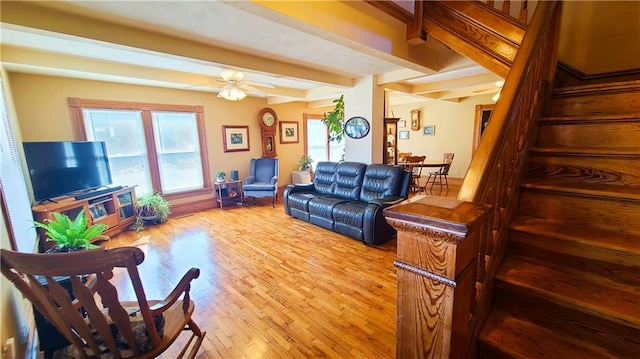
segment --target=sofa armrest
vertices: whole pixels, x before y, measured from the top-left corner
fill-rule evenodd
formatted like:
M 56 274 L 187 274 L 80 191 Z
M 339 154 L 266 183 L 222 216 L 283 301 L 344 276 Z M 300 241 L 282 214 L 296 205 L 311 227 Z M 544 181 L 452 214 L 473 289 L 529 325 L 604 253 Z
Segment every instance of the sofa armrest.
M 389 207 L 389 206 L 397 204 L 405 200 L 406 199 L 400 196 L 388 196 L 390 197 L 386 197 L 377 199 L 373 199 L 368 202 L 370 204 L 375 204 L 382 207 Z
M 315 192 L 315 187 L 313 183 L 308 183 L 306 184 L 289 184 L 285 189 L 285 196 L 292 193 L 309 192 Z
M 243 184 L 251 184 L 255 182 L 256 178 L 255 176 L 250 176 L 245 178 L 245 183 Z
M 271 180 L 271 183 L 272 185 L 277 183 L 278 181 L 278 176 L 273 176 Z

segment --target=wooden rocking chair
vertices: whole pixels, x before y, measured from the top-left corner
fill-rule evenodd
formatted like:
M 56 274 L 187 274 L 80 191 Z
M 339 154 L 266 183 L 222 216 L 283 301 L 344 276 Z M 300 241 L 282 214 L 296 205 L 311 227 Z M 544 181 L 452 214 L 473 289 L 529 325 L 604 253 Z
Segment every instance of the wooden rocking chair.
M 189 296 L 190 282 L 199 276 L 199 268 L 191 268 L 164 300 L 147 301 L 138 272 L 137 267 L 144 259 L 143 251 L 135 247 L 123 247 L 112 249 L 96 249 L 67 253 L 52 253 L 42 254 L 14 252 L 0 249 L 1 271 L 23 294 L 34 306 L 72 345 L 59 350 L 58 356 L 76 358 L 155 358 L 167 349 L 184 329 L 191 331 L 191 335 L 177 358 L 182 358 L 190 347 L 189 358 L 194 358 L 207 332 L 201 331 L 191 318 L 195 307 Z M 120 302 L 116 288 L 110 282 L 114 268 L 125 268 L 138 301 Z M 61 278 L 70 281 L 71 291 L 67 290 L 60 285 Z

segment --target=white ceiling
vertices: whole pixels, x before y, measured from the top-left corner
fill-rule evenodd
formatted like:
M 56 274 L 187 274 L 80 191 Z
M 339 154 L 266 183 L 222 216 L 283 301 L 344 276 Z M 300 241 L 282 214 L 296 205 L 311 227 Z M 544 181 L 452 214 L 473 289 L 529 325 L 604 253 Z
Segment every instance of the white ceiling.
M 46 6 L 65 11 L 203 43 L 211 46 L 250 55 L 255 54 L 264 59 L 261 68 L 242 67 L 247 61 L 236 61 L 232 58 L 217 62 L 181 56 L 15 25 L 2 23 L 3 63 L 9 71 L 24 72 L 203 91 L 216 92 L 222 87 L 216 80 L 223 69 L 236 69 L 245 72 L 245 79 L 252 82 L 274 84 L 274 89 L 260 88 L 268 94 L 268 103 L 279 103 L 291 101 L 317 102 L 335 97 L 349 85 L 335 79 L 343 77 L 352 79 L 373 74 L 378 75 L 379 83 L 394 89 L 404 89 L 405 93 L 390 90 L 390 105 L 437 99 L 454 101 L 471 96 L 495 93 L 499 90 L 493 85 L 499 78 L 473 62 L 459 55 L 432 39 L 421 45 L 424 51 L 439 57 L 440 70 L 389 55 L 388 44 L 365 45 L 333 34 L 247 1 L 220 2 L 216 1 L 88 1 L 84 2 L 45 2 Z M 286 71 L 281 64 L 289 64 L 309 70 L 305 72 Z M 154 76 L 145 76 L 146 71 L 132 71 L 132 69 L 154 69 Z M 385 21 L 392 22 L 394 26 L 405 26 L 389 16 Z M 335 74 L 334 78 L 322 74 Z

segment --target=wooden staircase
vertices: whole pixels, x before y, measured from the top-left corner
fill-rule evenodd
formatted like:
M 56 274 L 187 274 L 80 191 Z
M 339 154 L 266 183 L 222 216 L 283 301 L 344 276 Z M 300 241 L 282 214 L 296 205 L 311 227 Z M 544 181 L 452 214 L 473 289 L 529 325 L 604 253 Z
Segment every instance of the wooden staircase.
M 531 150 L 527 177 L 522 184 L 517 215 L 511 224 L 506 255 L 495 278 L 494 304 L 478 340 L 478 358 L 640 358 L 640 80 L 626 82 L 595 84 L 554 90 L 549 115 L 540 119 L 537 143 Z

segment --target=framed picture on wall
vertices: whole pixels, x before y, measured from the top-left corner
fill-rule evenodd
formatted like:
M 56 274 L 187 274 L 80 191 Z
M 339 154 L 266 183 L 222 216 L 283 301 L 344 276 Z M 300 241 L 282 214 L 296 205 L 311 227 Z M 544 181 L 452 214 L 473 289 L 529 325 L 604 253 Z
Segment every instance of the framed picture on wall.
M 279 123 L 280 129 L 279 127 L 280 133 L 280 143 L 282 144 L 295 143 L 299 143 L 299 139 L 298 122 L 292 121 L 280 121 Z
M 428 125 L 423 128 L 423 135 L 435 135 L 435 125 Z
M 397 124 L 399 128 L 405 128 L 406 126 L 406 121 L 404 120 L 399 120 Z
M 409 131 L 399 131 L 399 139 L 402 140 L 408 140 L 409 138 Z
M 223 132 L 223 140 L 224 152 L 249 151 L 249 126 L 222 126 Z

